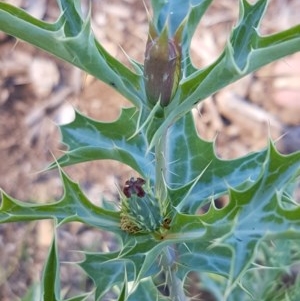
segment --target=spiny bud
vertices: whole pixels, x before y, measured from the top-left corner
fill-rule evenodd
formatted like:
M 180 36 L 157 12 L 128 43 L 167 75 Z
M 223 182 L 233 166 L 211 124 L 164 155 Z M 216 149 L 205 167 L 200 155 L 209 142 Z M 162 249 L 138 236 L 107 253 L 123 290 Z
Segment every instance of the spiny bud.
M 169 225 L 170 223 L 167 215 L 168 202 L 164 201 L 162 202 L 155 197 L 151 188 L 148 182 L 141 178 L 131 178 L 130 180 L 126 181 L 123 189 L 123 193 L 121 196 L 121 229 L 131 234 L 138 233 L 148 233 L 157 231 L 160 229 L 169 229 Z
M 181 69 L 181 48 L 179 42 L 179 35 L 173 39 L 169 39 L 167 27 L 165 27 L 160 36 L 158 36 L 152 23 L 150 25 L 148 39 L 145 52 L 144 71 L 144 78 L 146 94 L 149 102 L 154 105 L 159 101 L 162 107 L 167 106 L 172 99 L 177 89 L 180 77 Z

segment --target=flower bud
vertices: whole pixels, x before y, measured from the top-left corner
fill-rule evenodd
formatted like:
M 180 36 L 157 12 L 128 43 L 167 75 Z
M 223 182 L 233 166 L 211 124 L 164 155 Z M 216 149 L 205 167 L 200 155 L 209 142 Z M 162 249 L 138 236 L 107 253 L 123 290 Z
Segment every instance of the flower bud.
M 162 228 L 166 230 L 170 224 L 166 222 L 167 218 L 167 214 L 168 202 L 160 202 L 154 195 L 151 188 L 147 182 L 140 178 L 135 179 L 131 178 L 130 180 L 126 181 L 123 190 L 123 195 L 121 195 L 121 229 L 131 234 L 138 233 L 148 233 L 157 231 Z
M 162 107 L 167 106 L 176 92 L 180 77 L 181 65 L 181 48 L 178 41 L 169 38 L 168 35 L 167 26 L 162 32 L 160 36 L 158 37 L 152 24 L 150 24 L 149 34 L 145 52 L 144 71 L 144 78 L 146 94 L 149 102 L 154 105 L 159 101 Z

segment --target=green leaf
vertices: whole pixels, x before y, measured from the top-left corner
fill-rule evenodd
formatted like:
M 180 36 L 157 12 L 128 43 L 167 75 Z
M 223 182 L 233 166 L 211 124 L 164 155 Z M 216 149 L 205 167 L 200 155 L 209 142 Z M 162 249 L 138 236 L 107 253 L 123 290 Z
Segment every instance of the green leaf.
M 55 219 L 60 224 L 73 221 L 77 221 L 103 229 L 117 233 L 121 231 L 120 228 L 119 213 L 117 212 L 106 210 L 91 203 L 82 192 L 78 184 L 71 181 L 65 173 L 61 169 L 61 177 L 64 188 L 64 195 L 60 201 L 53 203 L 40 205 L 17 201 L 6 194 L 2 191 L 2 201 L 0 209 L 0 223 L 3 223 L 19 221 L 27 221 L 43 219 Z
M 80 15 L 80 9 L 79 11 L 80 1 L 78 0 L 60 0 L 61 9 L 63 12 L 63 16 L 65 20 L 64 28 L 64 32 L 67 38 L 68 37 L 72 37 L 77 36 L 80 32 L 84 23 Z
M 85 255 L 85 260 L 80 265 L 91 278 L 94 282 L 96 287 L 95 300 L 100 300 L 113 286 L 117 284 L 121 284 L 125 282 L 125 278 L 128 278 L 125 273 L 132 275 L 133 271 L 133 266 L 130 262 L 126 262 L 118 258 L 118 254 L 110 252 L 106 254 L 94 253 L 95 254 L 87 253 Z
M 216 214 L 214 223 L 219 222 L 219 226 L 211 229 L 211 225 L 204 221 L 203 220 L 203 216 L 195 215 L 189 215 L 177 213 L 172 221 L 171 228 L 166 235 L 165 239 L 174 242 L 174 249 L 177 255 L 176 259 L 178 270 L 178 277 L 183 280 L 188 272 L 193 271 L 207 272 L 224 276 L 225 277 L 229 277 L 232 258 L 232 252 L 228 247 L 221 245 L 214 245 L 214 240 L 224 236 L 231 230 L 232 224 L 230 220 L 222 220 L 223 214 Z
M 171 34 L 169 34 L 173 37 L 177 29 L 181 26 L 183 26 L 182 49 L 182 66 L 184 78 L 196 71 L 191 62 L 190 55 L 190 44 L 195 31 L 202 17 L 213 0 L 178 0 L 162 1 L 152 0 L 151 2 L 153 10 L 153 22 L 159 33 L 161 33 L 166 23 L 168 24 L 168 28 Z
M 257 1 L 254 5 L 250 5 L 246 0 L 242 0 L 240 3 L 240 20 L 235 28 L 232 33 L 231 40 L 231 45 L 233 49 L 233 56 L 236 64 L 241 71 L 245 69 L 248 61 L 248 57 L 254 45 L 257 40 L 257 31 L 258 27 L 266 8 L 267 4 L 267 0 L 261 0 Z
M 59 301 L 60 299 L 60 282 L 59 263 L 57 245 L 56 241 L 56 237 L 54 236 L 52 244 L 50 248 L 49 253 L 44 269 L 42 278 L 42 300 L 53 301 Z
M 29 289 L 26 294 L 22 299 L 22 301 L 40 301 L 41 299 L 41 284 L 39 283 L 34 283 Z
M 37 299 L 37 300 L 52 301 L 61 301 L 60 294 L 61 296 L 60 281 L 60 265 L 58 252 L 56 235 L 54 235 L 53 241 L 49 251 L 48 257 L 44 268 L 42 276 L 41 291 L 42 299 Z M 82 295 L 69 298 L 65 301 L 82 301 L 86 300 L 89 294 L 82 294 Z M 30 299 L 31 301 L 36 299 Z
M 266 240 L 279 238 L 290 239 L 300 238 L 300 204 L 294 204 L 293 208 L 285 208 L 285 188 L 299 171 L 300 167 L 300 152 L 286 156 L 280 155 L 270 142 L 267 154 L 265 158 L 259 175 L 251 186 L 248 185 L 242 189 L 229 189 L 230 200 L 228 205 L 221 209 L 217 209 L 212 205 L 207 213 L 200 215 L 195 215 L 176 213 L 171 223 L 171 227 L 164 239 L 175 242 L 178 265 L 178 274 L 182 279 L 188 271 L 195 270 L 222 275 L 229 279 L 225 293 L 227 297 L 254 259 L 258 247 L 262 240 Z
M 88 118 L 76 112 L 75 120 L 71 123 L 60 127 L 63 141 L 69 148 L 68 152 L 58 160 L 59 165 L 65 166 L 88 161 L 103 159 L 110 159 L 119 161 L 131 167 L 143 176 L 144 178 L 149 177 L 153 179 L 154 175 L 154 156 L 151 152 L 147 154 L 147 140 L 142 131 L 133 137 L 136 130 L 138 119 L 137 111 L 133 108 L 123 109 L 119 119 L 111 123 L 98 122 Z M 51 167 L 55 166 L 54 162 Z
M 216 156 L 213 143 L 202 140 L 197 134 L 191 112 L 176 122 L 168 131 L 166 156 L 167 162 L 167 174 L 166 181 L 169 187 L 170 196 L 172 203 L 179 211 L 192 213 L 196 211 L 199 206 L 203 205 L 210 200 L 219 196 L 227 192 L 228 186 L 237 187 L 242 184 L 253 182 L 258 176 L 261 169 L 261 165 L 265 159 L 266 151 L 255 153 L 233 160 L 222 160 Z
M 125 270 L 125 274 L 124 272 L 125 276 L 123 286 L 121 290 L 121 292 L 119 296 L 118 301 L 125 301 L 127 300 L 128 292 L 128 285 L 127 274 Z
M 231 295 L 236 300 L 241 300 L 241 296 L 245 300 L 270 300 L 274 301 L 287 300 L 298 300 L 299 296 L 299 283 L 300 279 L 297 279 L 297 263 L 300 259 L 299 246 L 300 240 L 278 239 L 270 241 L 262 241 L 259 246 L 256 256 L 255 261 L 241 279 L 241 286 L 236 288 Z M 290 299 L 287 298 L 288 295 Z
M 76 66 L 106 83 L 111 86 L 128 99 L 137 107 L 141 107 L 146 98 L 144 92 L 142 75 L 135 74 L 109 54 L 99 43 L 95 38 L 92 32 L 89 19 L 85 20 L 81 15 L 78 6 L 79 1 L 71 1 L 63 0 L 62 5 L 64 12 L 60 18 L 54 23 L 47 23 L 36 19 L 29 15 L 24 11 L 5 3 L 0 2 L 0 30 L 10 35 L 14 36 L 40 48 L 71 64 Z
M 82 294 L 82 295 L 69 298 L 64 301 L 83 301 L 88 300 L 88 299 L 90 295 L 91 294 Z
M 171 301 L 170 298 L 164 296 L 159 293 L 151 277 L 147 277 L 140 281 L 138 287 L 128 299 L 128 301 L 134 301 L 138 300 L 149 301 L 154 301 L 152 300 L 159 301 Z
M 277 152 L 272 144 L 270 144 L 267 157 L 263 165 L 263 168 L 259 177 L 251 187 L 243 190 L 238 190 L 230 189 L 230 202 L 225 208 L 218 210 L 212 206 L 206 215 L 201 216 L 201 220 L 211 234 L 225 226 L 231 224 L 231 230 L 221 237 L 207 237 L 210 241 L 214 241 L 214 246 L 228 246 L 233 253 L 232 263 L 230 273 L 230 283 L 227 290 L 230 291 L 231 285 L 236 283 L 241 275 L 246 270 L 253 259 L 258 245 L 262 239 L 279 238 L 291 239 L 300 237 L 300 208 L 299 204 L 295 209 L 284 209 L 282 203 L 282 197 L 285 187 L 293 178 L 295 173 L 299 171 L 300 165 L 300 153 L 285 156 L 281 155 Z
M 121 250 L 115 252 L 105 253 L 85 253 L 85 260 L 80 265 L 94 282 L 96 287 L 95 299 L 98 300 L 102 298 L 114 285 L 120 285 L 124 284 L 124 281 L 133 281 L 134 286 L 138 287 L 140 281 L 146 277 L 153 275 L 159 272 L 159 270 L 157 258 L 165 244 L 159 244 L 149 235 L 145 235 L 141 236 L 131 236 L 124 240 L 125 244 Z M 132 293 L 130 290 L 129 295 Z
M 165 25 L 168 24 L 168 28 L 172 37 L 175 33 L 179 26 L 185 22 L 185 34 L 184 43 L 187 46 L 189 46 L 191 39 L 201 18 L 213 0 L 178 0 L 162 1 L 152 0 L 151 3 L 153 10 L 153 22 L 159 33 L 161 33 Z

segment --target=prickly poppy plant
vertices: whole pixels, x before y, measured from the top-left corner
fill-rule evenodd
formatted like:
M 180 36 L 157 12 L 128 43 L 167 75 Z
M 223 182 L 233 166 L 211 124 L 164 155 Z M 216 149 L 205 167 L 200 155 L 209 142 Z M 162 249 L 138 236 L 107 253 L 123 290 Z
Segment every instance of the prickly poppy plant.
M 200 69 L 194 67 L 190 58 L 189 48 L 193 33 L 213 0 L 151 0 L 152 12 L 143 65 L 132 60 L 132 69 L 128 69 L 107 52 L 95 38 L 90 25 L 90 17 L 82 14 L 79 0 L 58 0 L 62 14 L 55 23 L 39 21 L 20 9 L 0 2 L 0 30 L 34 45 L 78 67 L 113 87 L 134 105 L 122 111 L 118 119 L 110 123 L 93 120 L 77 112 L 74 120 L 69 124 L 61 126 L 62 142 L 68 146 L 68 151 L 48 168 L 59 168 L 65 193 L 59 202 L 43 205 L 20 202 L 3 192 L 0 214 L 1 223 L 47 219 L 53 219 L 56 226 L 75 221 L 112 233 L 119 238 L 120 244 L 116 251 L 103 253 L 83 252 L 85 259 L 78 264 L 93 282 L 95 289 L 67 300 L 188 300 L 191 275 L 200 279 L 199 292 L 208 292 L 213 300 L 300 300 L 299 279 L 297 267 L 300 257 L 299 249 L 300 233 L 300 205 L 292 198 L 300 168 L 300 153 L 280 155 L 271 140 L 267 148 L 234 160 L 222 160 L 216 156 L 213 143 L 202 140 L 197 134 L 190 111 L 194 105 L 222 88 L 265 65 L 275 60 L 300 50 L 300 25 L 268 36 L 261 36 L 259 25 L 268 4 L 267 0 L 257 0 L 254 4 L 241 0 L 239 20 L 232 30 L 224 49 L 215 62 Z M 116 209 L 94 206 L 84 195 L 79 184 L 74 183 L 63 170 L 64 166 L 95 160 L 117 160 L 131 167 L 140 177 L 127 180 L 119 190 L 120 205 Z M 54 232 L 53 243 L 46 261 L 37 300 L 63 300 L 60 285 L 57 240 Z M 229 200 L 223 208 L 216 208 L 214 201 L 222 196 L 227 196 Z

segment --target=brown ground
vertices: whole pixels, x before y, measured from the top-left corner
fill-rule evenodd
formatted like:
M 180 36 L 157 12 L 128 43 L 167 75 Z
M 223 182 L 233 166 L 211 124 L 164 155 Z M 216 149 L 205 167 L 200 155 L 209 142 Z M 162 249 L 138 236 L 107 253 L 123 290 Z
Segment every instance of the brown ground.
M 72 119 L 72 105 L 91 117 L 103 120 L 113 120 L 118 116 L 120 106 L 128 106 L 127 101 L 100 82 L 32 47 L 0 33 L 0 187 L 12 196 L 25 201 L 45 202 L 58 198 L 62 190 L 57 172 L 39 173 L 52 159 L 52 154 L 59 157 L 59 134 L 54 123 L 64 123 Z M 300 53 L 268 66 L 223 90 L 206 101 L 193 111 L 200 134 L 207 139 L 212 139 L 217 136 L 217 151 L 223 158 L 232 158 L 266 146 L 269 131 L 274 140 L 284 134 L 278 145 L 279 149 L 284 152 L 300 149 Z M 41 222 L 4 225 L 0 225 L 0 300 L 7 301 L 18 300 L 33 282 L 38 280 L 51 238 L 51 223 L 47 221 Z M 133 58 L 142 62 L 147 32 L 147 19 L 142 0 L 103 0 L 93 2 L 93 27 L 98 38 L 108 50 L 123 61 L 127 61 L 119 45 Z M 207 65 L 217 57 L 228 37 L 228 32 L 238 17 L 237 0 L 215 1 L 208 13 L 204 18 L 192 44 L 192 53 L 194 61 L 197 66 Z M 91 200 L 98 203 L 102 195 L 114 198 L 116 191 L 116 185 L 121 183 L 132 173 L 129 169 L 116 162 L 93 162 L 66 169 L 73 179 L 78 180 Z M 98 245 L 93 242 L 104 239 L 104 234 L 73 224 L 62 228 L 59 235 L 63 238 L 60 243 L 61 258 L 66 261 L 71 259 L 67 250 L 74 249 L 94 250 L 107 248 L 106 244 Z M 299 23 L 300 5 L 298 0 L 272 0 L 262 27 L 263 33 L 271 33 Z M 7 1 L 26 8 L 31 12 L 47 20 L 54 20 L 59 14 L 54 0 L 27 1 L 23 0 Z M 66 291 L 90 285 L 84 281 L 78 271 L 62 267 L 63 286 Z

